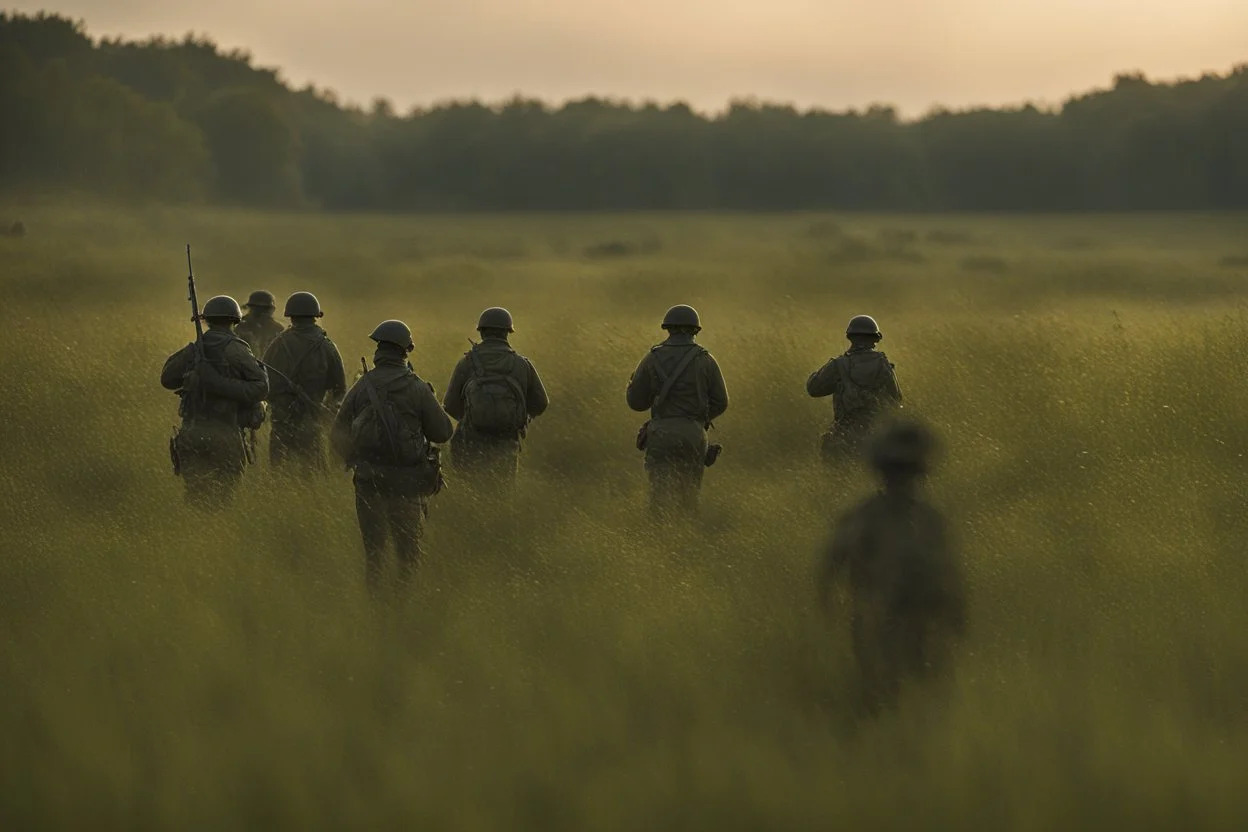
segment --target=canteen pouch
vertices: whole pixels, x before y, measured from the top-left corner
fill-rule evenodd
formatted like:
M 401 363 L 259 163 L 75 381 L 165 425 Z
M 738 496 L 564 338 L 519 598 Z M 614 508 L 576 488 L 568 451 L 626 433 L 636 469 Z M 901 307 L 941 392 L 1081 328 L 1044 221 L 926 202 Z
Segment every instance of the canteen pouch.
M 707 446 L 704 462 L 705 467 L 710 467 L 714 465 L 723 450 L 723 445 L 716 443 L 712 443 Z

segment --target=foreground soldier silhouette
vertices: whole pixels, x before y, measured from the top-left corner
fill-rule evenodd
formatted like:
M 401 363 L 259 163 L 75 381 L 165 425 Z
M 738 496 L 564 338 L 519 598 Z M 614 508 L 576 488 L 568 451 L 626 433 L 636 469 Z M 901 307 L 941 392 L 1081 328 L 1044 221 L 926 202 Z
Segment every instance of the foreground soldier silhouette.
M 406 360 L 413 346 L 410 329 L 402 321 L 388 320 L 378 325 L 369 337 L 377 343 L 373 369 L 362 375 L 348 392 L 335 419 L 330 438 L 335 453 L 354 471 L 357 516 L 365 549 L 367 585 L 374 593 L 380 588 L 387 542 L 393 541 L 399 565 L 399 581 L 406 584 L 420 562 L 422 529 L 429 498 L 442 487 L 437 449 L 430 444 L 446 442 L 452 435 L 452 422 L 437 401 L 432 386 L 415 375 Z
M 691 306 L 679 305 L 668 309 L 661 327 L 670 334 L 664 342 L 652 348 L 639 364 L 630 379 L 626 396 L 629 407 L 636 411 L 650 410 L 651 417 L 638 433 L 638 448 L 645 451 L 645 465 L 650 485 L 650 508 L 652 515 L 660 517 L 678 512 L 691 513 L 696 511 L 705 467 L 713 463 L 720 446 L 708 444 L 707 432 L 713 421 L 725 412 L 728 406 L 728 395 L 719 365 L 710 353 L 694 341 L 701 328 L 699 314 Z
M 545 412 L 549 405 L 548 395 L 531 361 L 515 351 L 507 340 L 514 331 L 513 318 L 509 311 L 499 306 L 482 311 L 477 328 L 483 340 L 471 348 L 456 365 L 443 399 L 443 407 L 458 423 L 451 442 L 452 460 L 456 473 L 469 478 L 475 487 L 510 489 L 516 477 L 519 453 L 530 422 Z
M 170 445 L 176 472 L 183 478 L 187 503 L 203 508 L 221 508 L 229 504 L 248 459 L 242 431 L 258 428 L 264 419 L 263 402 L 269 391 L 267 374 L 244 341 L 233 333 L 242 316 L 237 301 L 227 296 L 215 296 L 204 304 L 201 317 L 208 325 L 201 342 L 205 360 L 196 362 L 196 345 L 192 343 L 168 357 L 161 374 L 161 386 L 179 393 L 181 424 Z
M 843 355 L 833 358 L 809 377 L 806 385 L 808 394 L 813 397 L 833 396 L 834 422 L 821 438 L 821 456 L 825 462 L 838 463 L 861 453 L 863 443 L 881 414 L 900 406 L 902 397 L 892 365 L 883 352 L 877 350 L 876 346 L 883 337 L 875 320 L 869 315 L 858 315 L 851 319 L 845 332 L 851 346 Z
M 272 342 L 283 330 L 282 325 L 272 317 L 275 311 L 275 299 L 272 293 L 265 290 L 258 290 L 251 293 L 244 308 L 248 310 L 235 330 L 237 336 L 247 342 L 254 355 L 258 357 L 263 356 Z
M 264 362 L 275 371 L 271 379 L 272 391 L 269 398 L 271 423 L 270 462 L 274 468 L 295 466 L 301 472 L 322 471 L 327 469 L 324 451 L 324 430 L 346 391 L 345 369 L 338 349 L 316 321 L 324 314 L 317 298 L 309 292 L 295 292 L 286 301 L 284 312 L 292 324 L 274 340 L 264 355 Z
M 883 432 L 871 444 L 869 460 L 882 482 L 882 489 L 840 517 L 821 565 L 817 589 L 821 607 L 829 611 L 837 584 L 849 586 L 852 643 L 859 676 L 857 708 L 863 713 L 873 716 L 896 702 L 904 682 L 941 676 L 947 669 L 949 647 L 965 630 L 965 593 L 960 563 L 951 546 L 943 516 L 921 496 L 921 481 L 926 473 L 935 438 L 918 423 L 900 423 Z

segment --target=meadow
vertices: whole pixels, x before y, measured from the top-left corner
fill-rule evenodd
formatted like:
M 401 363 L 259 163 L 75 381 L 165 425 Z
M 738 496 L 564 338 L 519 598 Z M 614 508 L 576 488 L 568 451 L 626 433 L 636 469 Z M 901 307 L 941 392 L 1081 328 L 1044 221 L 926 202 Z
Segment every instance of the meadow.
M 1095 217 L 716 215 L 341 216 L 57 206 L 22 209 L 29 236 L 0 239 L 0 425 L 0 827 L 8 829 L 807 829 L 811 828 L 1234 829 L 1248 826 L 1248 568 L 1244 565 L 1248 434 L 1248 217 L 1240 215 Z M 412 592 L 373 603 L 367 595 L 348 473 L 297 483 L 252 466 L 230 513 L 209 516 L 187 509 L 165 453 L 177 401 L 157 383 L 163 359 L 191 339 L 183 246 L 192 243 L 201 296 L 312 290 L 327 310 L 323 322 L 353 373 L 377 321 L 396 316 L 414 328 L 416 372 L 442 390 L 484 306 L 505 305 L 516 315 L 515 346 L 537 364 L 553 406 L 531 429 L 513 506 L 483 505 L 455 477 L 431 507 L 424 567 Z M 804 396 L 805 377 L 842 348 L 844 322 L 863 311 L 878 318 L 910 411 L 937 428 L 945 446 L 928 491 L 953 521 L 971 585 L 971 628 L 949 690 L 911 692 L 896 712 L 866 723 L 848 718 L 851 661 L 845 625 L 814 610 L 813 566 L 832 519 L 873 487 L 865 470 L 821 471 L 815 453 L 831 404 Z M 669 305 L 685 302 L 702 312 L 704 343 L 722 363 L 732 403 L 713 434 L 726 451 L 707 477 L 699 519 L 670 529 L 651 529 L 625 385 Z

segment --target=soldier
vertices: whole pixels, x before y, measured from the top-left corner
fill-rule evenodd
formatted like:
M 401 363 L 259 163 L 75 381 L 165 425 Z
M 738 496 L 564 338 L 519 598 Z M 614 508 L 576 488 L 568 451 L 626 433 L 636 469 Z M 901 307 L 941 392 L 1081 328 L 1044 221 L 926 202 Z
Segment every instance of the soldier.
M 506 490 L 514 482 L 521 445 L 529 423 L 546 411 L 549 404 L 548 395 L 531 361 L 515 351 L 509 344 L 509 335 L 514 332 L 512 314 L 506 309 L 493 307 L 483 311 L 476 327 L 483 341 L 472 346 L 455 367 L 443 400 L 443 407 L 458 423 L 451 445 L 455 469 L 474 478 L 478 486 L 499 486 Z
M 326 470 L 322 435 L 329 415 L 335 412 L 346 391 L 345 371 L 339 351 L 326 333 L 315 321 L 324 315 L 318 299 L 309 292 L 295 292 L 286 301 L 284 314 L 292 324 L 274 340 L 264 355 L 264 361 L 274 372 L 276 382 L 269 400 L 272 429 L 269 460 L 275 469 L 287 462 L 297 462 L 301 470 Z
M 161 374 L 162 386 L 179 394 L 182 423 L 170 445 L 175 471 L 183 477 L 188 502 L 201 507 L 222 507 L 228 503 L 243 472 L 247 457 L 242 431 L 259 427 L 263 420 L 263 403 L 269 388 L 267 374 L 244 341 L 233 333 L 241 318 L 241 311 L 236 301 L 228 296 L 215 296 L 204 304 L 201 316 L 208 326 L 202 340 L 203 361 L 197 360 L 197 345 L 192 343 L 168 357 Z
M 664 516 L 678 509 L 688 512 L 695 511 L 705 468 L 714 462 L 721 446 L 708 444 L 707 432 L 713 421 L 726 411 L 728 404 L 726 387 L 719 365 L 709 352 L 694 342 L 701 329 L 699 315 L 691 306 L 679 305 L 669 309 L 661 323 L 669 338 L 652 348 L 639 364 L 630 379 L 627 390 L 627 404 L 636 411 L 650 410 L 651 416 L 638 433 L 637 447 L 645 452 L 645 466 L 650 482 L 650 506 L 653 515 Z
M 894 371 L 894 366 L 876 346 L 883 337 L 875 320 L 869 315 L 858 315 L 851 319 L 845 332 L 851 346 L 846 353 L 830 360 L 809 377 L 806 386 L 808 394 L 813 397 L 833 396 L 834 422 L 821 438 L 821 456 L 827 462 L 838 462 L 860 450 L 863 441 L 882 412 L 900 407 L 902 397 Z
M 415 375 L 406 359 L 413 347 L 410 329 L 402 321 L 388 320 L 378 325 L 369 337 L 377 343 L 373 369 L 362 375 L 344 398 L 330 433 L 333 450 L 354 470 L 357 516 L 365 548 L 367 584 L 374 593 L 380 588 L 385 547 L 392 539 L 399 563 L 401 582 L 409 581 L 420 560 L 422 528 L 429 498 L 442 487 L 437 448 L 430 444 L 446 442 L 452 435 L 452 423 L 436 399 L 432 386 Z
M 851 636 L 859 677 L 859 708 L 870 716 L 895 703 L 904 680 L 937 677 L 946 670 L 948 647 L 965 632 L 965 595 L 962 573 L 941 513 L 922 498 L 920 484 L 928 469 L 928 460 L 934 448 L 934 438 L 926 428 L 913 422 L 891 426 L 872 441 L 868 461 L 882 480 L 882 490 L 839 517 L 820 569 L 818 588 L 820 607 L 829 610 L 835 584 L 847 583 L 851 599 Z
M 258 290 L 251 293 L 245 307 L 248 311 L 234 333 L 247 342 L 256 356 L 263 356 L 272 342 L 283 330 L 282 325 L 273 319 L 275 308 L 275 299 L 272 293 L 264 290 Z

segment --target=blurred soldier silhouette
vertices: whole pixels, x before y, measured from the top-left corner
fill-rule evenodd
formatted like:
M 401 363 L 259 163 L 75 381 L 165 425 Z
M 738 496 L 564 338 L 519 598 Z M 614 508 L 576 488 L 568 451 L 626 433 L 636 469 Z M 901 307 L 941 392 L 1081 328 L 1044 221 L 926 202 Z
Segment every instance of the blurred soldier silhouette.
M 420 561 L 423 522 L 428 509 L 428 498 L 442 489 L 438 444 L 448 441 L 452 434 L 452 422 L 437 400 L 432 386 L 415 375 L 406 359 L 414 347 L 409 327 L 399 320 L 387 320 L 378 325 L 369 337 L 377 343 L 373 369 L 363 374 L 348 392 L 335 418 L 330 437 L 332 447 L 354 472 L 357 516 L 365 549 L 367 585 L 374 592 L 380 589 L 387 544 L 392 541 L 397 555 L 400 583 L 409 581 Z
M 921 482 L 927 472 L 936 441 L 929 430 L 917 422 L 898 422 L 877 435 L 870 444 L 869 463 L 883 483 L 880 491 L 839 517 L 818 576 L 818 596 L 822 609 L 830 611 L 836 588 L 848 587 L 853 650 L 859 675 L 858 709 L 871 716 L 895 704 L 904 681 L 939 677 L 947 670 L 950 647 L 965 632 L 965 591 L 960 561 L 952 548 L 944 518 L 921 494 Z
M 171 442 L 170 449 L 176 472 L 184 479 L 188 503 L 204 508 L 220 508 L 228 505 L 245 467 L 248 455 L 242 431 L 258 428 L 264 419 L 263 402 L 269 391 L 267 374 L 244 341 L 233 334 L 242 312 L 236 301 L 228 296 L 216 296 L 205 302 L 200 317 L 209 325 L 202 339 L 203 361 L 196 360 L 196 344 L 192 343 L 168 357 L 161 374 L 161 386 L 179 393 L 181 425 Z
M 902 397 L 892 365 L 876 346 L 883 337 L 875 320 L 869 315 L 858 315 L 851 319 L 845 332 L 851 346 L 843 355 L 833 358 L 809 377 L 806 385 L 808 394 L 813 397 L 833 396 L 834 422 L 821 438 L 821 455 L 825 462 L 838 463 L 861 453 L 862 446 L 880 414 L 900 408 Z
M 474 344 L 456 365 L 443 400 L 443 407 L 458 423 L 451 445 L 454 470 L 477 491 L 487 493 L 508 492 L 516 478 L 520 450 L 530 422 L 545 412 L 549 404 L 548 395 L 531 361 L 515 351 L 508 341 L 514 330 L 513 318 L 509 310 L 492 306 L 481 313 L 477 327 L 483 341 Z
M 273 318 L 275 307 L 275 299 L 272 293 L 264 290 L 258 290 L 251 293 L 244 307 L 248 311 L 235 330 L 236 335 L 246 341 L 255 356 L 263 356 L 272 342 L 283 330 L 282 325 Z
M 269 398 L 271 424 L 270 461 L 274 468 L 295 466 L 301 472 L 327 470 L 324 448 L 324 431 L 346 391 L 345 371 L 339 351 L 326 333 L 315 321 L 324 315 L 318 299 L 310 292 L 295 292 L 286 302 L 283 314 L 291 320 L 291 326 L 278 335 L 264 355 L 264 362 L 274 371 L 271 379 L 272 391 Z
M 650 485 L 650 508 L 652 515 L 659 518 L 696 511 L 705 468 L 714 463 L 721 446 L 709 444 L 707 433 L 713 421 L 724 413 L 729 405 L 726 386 L 719 366 L 713 356 L 694 341 L 701 328 L 698 312 L 688 305 L 676 305 L 668 310 L 661 325 L 668 333 L 668 339 L 651 349 L 638 365 L 630 379 L 626 396 L 629 407 L 638 412 L 650 411 L 651 416 L 638 433 L 637 448 L 645 451 L 645 465 Z

